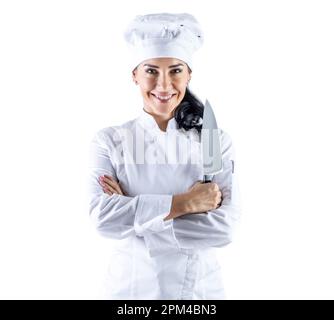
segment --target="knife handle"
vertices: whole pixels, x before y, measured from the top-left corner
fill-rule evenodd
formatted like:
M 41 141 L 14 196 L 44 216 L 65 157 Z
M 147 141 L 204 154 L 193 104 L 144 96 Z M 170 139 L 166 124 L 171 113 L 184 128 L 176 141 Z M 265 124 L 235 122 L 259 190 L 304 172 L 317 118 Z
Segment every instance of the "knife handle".
M 210 183 L 212 181 L 213 175 L 204 175 L 203 183 Z

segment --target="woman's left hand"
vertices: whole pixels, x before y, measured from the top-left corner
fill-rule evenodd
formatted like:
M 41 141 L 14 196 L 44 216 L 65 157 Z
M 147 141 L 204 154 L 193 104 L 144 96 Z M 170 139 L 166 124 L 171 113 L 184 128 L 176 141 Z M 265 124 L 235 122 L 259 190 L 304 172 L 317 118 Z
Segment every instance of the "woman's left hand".
M 111 195 L 115 193 L 117 194 L 124 195 L 124 193 L 120 186 L 112 177 L 107 175 L 104 175 L 99 177 L 99 181 L 102 187 L 103 187 L 103 191 L 108 194 Z

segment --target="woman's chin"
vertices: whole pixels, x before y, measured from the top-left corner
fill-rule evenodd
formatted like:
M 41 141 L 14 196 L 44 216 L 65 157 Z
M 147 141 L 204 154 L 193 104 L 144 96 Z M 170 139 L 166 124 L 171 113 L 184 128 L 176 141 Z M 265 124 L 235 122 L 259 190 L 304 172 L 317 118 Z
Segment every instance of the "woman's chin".
M 163 116 L 163 115 L 168 116 L 172 113 L 177 106 L 177 101 L 176 99 L 172 99 L 175 101 L 171 101 L 167 103 L 161 103 L 155 99 L 149 99 L 149 103 L 148 103 L 150 107 L 150 112 L 155 114 Z
M 174 104 L 167 104 L 169 105 L 164 104 L 164 105 L 153 103 L 152 102 L 150 103 L 152 112 L 163 115 L 166 114 L 166 115 L 171 113 L 174 109 L 175 108 Z
M 168 116 L 173 112 L 174 108 L 155 108 L 156 114 L 162 116 Z

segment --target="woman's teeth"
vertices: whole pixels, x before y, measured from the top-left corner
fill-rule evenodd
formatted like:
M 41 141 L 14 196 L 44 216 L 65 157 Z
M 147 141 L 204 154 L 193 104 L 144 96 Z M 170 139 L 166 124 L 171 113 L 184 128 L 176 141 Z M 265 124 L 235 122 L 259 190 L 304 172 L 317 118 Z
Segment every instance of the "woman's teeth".
M 158 100 L 162 102 L 166 102 L 170 100 L 171 99 L 173 95 L 163 96 L 155 95 L 153 94 L 154 97 L 158 99 Z

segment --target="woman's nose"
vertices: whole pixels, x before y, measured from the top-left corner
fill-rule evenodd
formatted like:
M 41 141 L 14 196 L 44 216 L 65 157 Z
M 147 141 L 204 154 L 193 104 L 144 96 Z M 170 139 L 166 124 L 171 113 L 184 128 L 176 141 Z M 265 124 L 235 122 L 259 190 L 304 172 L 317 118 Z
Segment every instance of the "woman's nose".
M 166 91 L 171 87 L 172 83 L 171 79 L 169 75 L 162 75 L 164 74 L 160 75 L 157 82 L 157 86 L 165 91 Z

